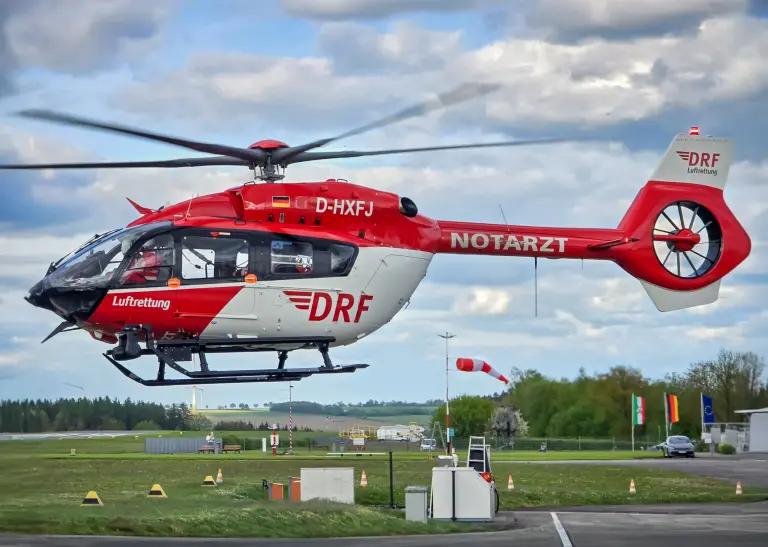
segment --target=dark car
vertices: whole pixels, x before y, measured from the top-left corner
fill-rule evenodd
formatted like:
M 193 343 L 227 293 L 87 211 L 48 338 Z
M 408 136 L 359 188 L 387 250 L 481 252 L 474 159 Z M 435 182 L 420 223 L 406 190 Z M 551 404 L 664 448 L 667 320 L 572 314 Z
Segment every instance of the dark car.
M 694 449 L 694 445 L 688 437 L 684 436 L 670 436 L 660 445 L 665 458 L 669 458 L 677 456 L 683 456 L 692 458 L 695 457 Z

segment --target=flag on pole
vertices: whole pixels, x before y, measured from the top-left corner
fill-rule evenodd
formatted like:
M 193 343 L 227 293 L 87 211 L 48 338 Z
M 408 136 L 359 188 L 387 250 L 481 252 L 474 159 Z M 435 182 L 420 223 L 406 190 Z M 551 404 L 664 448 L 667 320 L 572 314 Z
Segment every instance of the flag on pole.
M 708 396 L 702 394 L 701 399 L 702 409 L 703 423 L 710 423 L 710 424 L 715 422 L 715 417 L 713 409 L 713 401 L 712 397 Z
M 679 420 L 678 395 L 673 395 L 667 394 L 665 400 L 666 405 L 667 409 L 668 423 L 677 423 Z
M 643 397 L 636 396 L 632 395 L 632 407 L 633 425 L 643 425 L 645 422 L 645 401 Z

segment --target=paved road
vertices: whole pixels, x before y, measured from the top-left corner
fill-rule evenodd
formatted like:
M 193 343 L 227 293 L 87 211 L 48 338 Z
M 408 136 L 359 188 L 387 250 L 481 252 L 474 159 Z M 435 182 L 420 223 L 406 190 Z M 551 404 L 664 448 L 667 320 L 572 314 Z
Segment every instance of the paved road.
M 30 434 L 0 434 L 0 441 L 25 440 L 54 440 L 71 438 L 74 439 L 81 439 L 107 437 L 108 438 L 121 436 L 142 435 L 140 434 L 152 433 L 152 431 L 124 431 L 91 431 L 65 432 Z
M 634 466 L 667 469 L 688 473 L 704 477 L 723 480 L 734 484 L 734 488 L 737 481 L 741 482 L 742 486 L 755 486 L 768 487 L 768 454 L 752 454 L 748 456 L 746 454 L 738 457 L 699 457 L 692 459 L 666 459 L 662 457 L 654 459 L 603 461 L 593 460 L 573 460 L 514 462 L 494 461 L 493 466 L 495 471 L 503 474 L 505 466 L 524 463 L 553 465 L 564 464 L 573 464 L 619 466 Z
M 724 545 L 738 545 L 742 547 L 765 547 L 768 534 L 768 502 L 750 504 L 733 504 L 670 506 L 594 507 L 576 511 L 530 511 L 499 514 L 500 518 L 514 525 L 514 529 L 493 532 L 442 536 L 423 536 L 372 538 L 321 539 L 218 539 L 48 536 L 24 536 L 0 535 L 0 547 L 100 547 L 192 545 L 202 547 L 276 546 L 281 547 L 465 547 L 506 547 L 515 546 L 538 547 L 626 546 L 633 547 L 720 547 Z M 671 508 L 682 514 L 667 514 Z

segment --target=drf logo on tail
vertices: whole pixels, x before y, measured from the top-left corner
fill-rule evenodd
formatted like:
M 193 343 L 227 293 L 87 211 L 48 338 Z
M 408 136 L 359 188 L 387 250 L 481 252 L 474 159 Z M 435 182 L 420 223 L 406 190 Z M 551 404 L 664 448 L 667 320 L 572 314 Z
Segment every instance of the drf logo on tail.
M 715 168 L 720 158 L 720 154 L 718 153 L 699 152 L 677 151 L 677 155 L 682 159 L 688 163 L 688 173 L 699 174 L 710 174 L 716 176 L 718 171 Z
M 322 321 L 332 316 L 332 322 L 359 323 L 363 313 L 369 310 L 368 302 L 373 300 L 374 296 L 362 294 L 357 301 L 354 295 L 342 292 L 337 294 L 334 302 L 334 296 L 326 292 L 298 291 L 282 291 L 298 310 L 309 310 L 309 321 L 314 322 Z

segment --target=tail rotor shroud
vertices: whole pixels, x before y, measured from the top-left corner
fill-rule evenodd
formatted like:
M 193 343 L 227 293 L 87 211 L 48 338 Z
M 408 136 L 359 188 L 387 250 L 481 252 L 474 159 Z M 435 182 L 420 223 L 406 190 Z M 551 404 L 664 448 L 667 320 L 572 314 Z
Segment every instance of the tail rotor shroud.
M 657 217 L 652 236 L 656 257 L 667 272 L 679 278 L 688 279 L 702 277 L 712 270 L 720 259 L 723 242 L 722 229 L 714 214 L 707 208 L 693 201 L 678 201 L 666 207 Z

